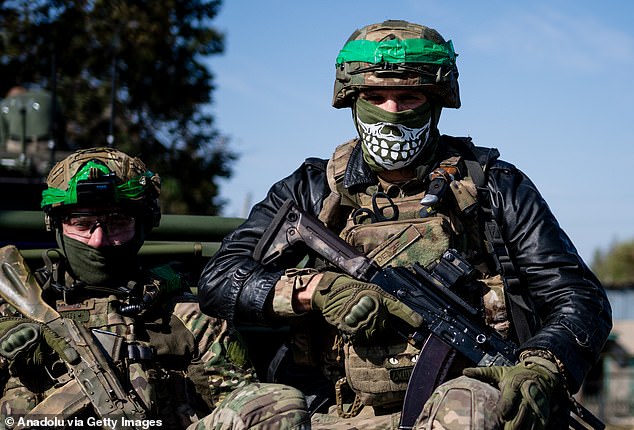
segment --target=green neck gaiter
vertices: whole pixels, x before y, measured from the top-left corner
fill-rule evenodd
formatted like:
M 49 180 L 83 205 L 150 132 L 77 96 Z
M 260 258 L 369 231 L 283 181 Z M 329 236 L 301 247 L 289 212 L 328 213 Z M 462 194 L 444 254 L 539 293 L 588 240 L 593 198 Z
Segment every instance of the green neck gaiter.
M 354 121 L 360 137 L 363 143 L 363 151 L 364 159 L 374 171 L 389 170 L 396 170 L 408 166 L 416 159 L 423 160 L 431 155 L 437 144 L 437 132 L 436 127 L 439 115 L 439 109 L 435 109 L 431 103 L 426 103 L 418 108 L 395 112 L 388 112 L 361 98 L 357 98 L 353 108 Z
M 80 241 L 58 234 L 58 243 L 66 257 L 73 275 L 78 281 L 84 282 L 87 286 L 104 287 L 112 287 L 125 286 L 129 280 L 134 279 L 139 270 L 139 264 L 137 255 L 142 243 L 138 239 L 133 239 L 121 245 L 94 248 Z

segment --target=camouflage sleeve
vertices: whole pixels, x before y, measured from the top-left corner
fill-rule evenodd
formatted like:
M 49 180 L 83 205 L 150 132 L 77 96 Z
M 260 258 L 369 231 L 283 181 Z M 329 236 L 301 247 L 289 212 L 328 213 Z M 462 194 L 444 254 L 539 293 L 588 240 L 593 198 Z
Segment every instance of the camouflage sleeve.
M 25 414 L 36 406 L 41 400 L 36 393 L 32 391 L 24 384 L 20 378 L 14 376 L 10 376 L 9 369 L 9 362 L 5 357 L 0 356 L 0 419 L 3 423 L 6 417 L 21 415 Z M 11 305 L 0 298 L 0 318 L 9 317 L 21 317 L 22 315 Z M 33 372 L 33 374 L 42 375 L 38 372 Z M 0 333 L 1 337 L 5 333 Z
M 3 393 L 5 388 L 6 382 L 9 376 L 8 369 L 8 362 L 6 358 L 0 355 L 0 393 Z M 9 304 L 0 298 L 0 318 L 5 317 L 17 317 L 21 316 L 14 307 Z M 4 333 L 0 333 L 1 337 Z
M 198 392 L 207 402 L 210 408 L 214 408 L 216 404 L 234 390 L 256 380 L 256 374 L 248 355 L 246 345 L 236 330 L 228 328 L 227 321 L 205 315 L 201 312 L 198 303 L 177 303 L 172 314 L 180 319 L 187 329 L 192 333 L 197 345 L 197 352 L 188 367 L 188 377 L 194 384 Z

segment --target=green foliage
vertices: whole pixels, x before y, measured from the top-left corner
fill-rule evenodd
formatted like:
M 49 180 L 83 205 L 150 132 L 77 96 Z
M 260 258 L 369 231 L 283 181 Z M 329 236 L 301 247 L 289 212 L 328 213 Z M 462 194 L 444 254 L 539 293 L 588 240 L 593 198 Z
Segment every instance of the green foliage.
M 114 138 L 113 146 L 141 158 L 164 179 L 166 187 L 162 202 L 165 213 L 216 214 L 223 203 L 218 200 L 217 178 L 231 176 L 230 164 L 236 157 L 225 145 L 227 139 L 214 129 L 213 117 L 202 108 L 212 102 L 213 76 L 203 62 L 211 56 L 221 54 L 224 49 L 224 36 L 209 25 L 218 12 L 222 0 L 167 0 L 158 2 L 145 0 L 82 0 L 76 1 L 6 0 L 0 3 L 0 95 L 15 85 L 33 83 L 57 93 L 67 119 L 66 142 L 70 149 L 107 145 L 109 134 Z M 116 89 L 114 101 L 111 105 L 113 76 Z
M 597 251 L 594 258 L 593 269 L 599 278 L 605 285 L 618 287 L 634 284 L 634 240 L 616 244 L 609 250 L 604 253 Z

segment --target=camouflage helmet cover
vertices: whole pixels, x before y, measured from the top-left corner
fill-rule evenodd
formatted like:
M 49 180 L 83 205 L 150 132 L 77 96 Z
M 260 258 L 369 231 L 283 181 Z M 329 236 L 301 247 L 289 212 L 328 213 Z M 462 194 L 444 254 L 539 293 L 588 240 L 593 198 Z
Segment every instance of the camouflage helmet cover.
M 441 107 L 460 108 L 460 102 L 455 52 L 451 41 L 446 41 L 435 29 L 399 20 L 389 20 L 382 23 L 369 25 L 355 31 L 350 37 L 340 52 L 336 64 L 336 77 L 334 87 L 333 106 L 337 108 L 350 107 L 358 91 L 365 88 L 389 87 L 398 88 L 419 88 L 437 99 Z
M 49 218 L 66 209 L 80 205 L 93 206 L 109 206 L 116 204 L 132 209 L 144 218 L 147 227 L 157 227 L 160 221 L 160 212 L 159 197 L 161 184 L 159 175 L 150 171 L 139 158 L 132 157 L 116 149 L 106 147 L 78 150 L 54 165 L 46 180 L 48 188 L 42 192 L 41 206 L 47 215 L 47 224 L 50 229 Z

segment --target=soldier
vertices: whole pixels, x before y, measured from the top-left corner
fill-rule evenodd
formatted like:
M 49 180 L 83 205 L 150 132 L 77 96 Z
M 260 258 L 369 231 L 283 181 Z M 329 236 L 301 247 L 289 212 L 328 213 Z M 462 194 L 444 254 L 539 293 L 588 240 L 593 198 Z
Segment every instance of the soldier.
M 291 336 L 287 356 L 276 356 L 277 372 L 271 372 L 275 381 L 291 383 L 302 389 L 310 406 L 312 428 L 398 428 L 405 393 L 414 362 L 434 354 L 404 340 L 404 327 L 421 328 L 421 317 L 378 286 L 354 279 L 309 252 L 284 253 L 279 261 L 265 265 L 254 259 L 255 248 L 283 203 L 289 200 L 383 267 L 419 265 L 432 269 L 448 248 L 455 248 L 477 271 L 477 280 L 458 292 L 501 335 L 518 343 L 517 365 L 476 368 L 457 355 L 449 367 L 429 376 L 441 382 L 424 405 L 420 398 L 419 414 L 402 428 L 449 429 L 565 429 L 570 395 L 576 392 L 601 351 L 611 328 L 611 310 L 603 287 L 587 267 L 528 177 L 512 164 L 500 160 L 496 149 L 477 147 L 469 139 L 441 135 L 438 126 L 441 109 L 460 107 L 456 58 L 453 45 L 432 28 L 403 21 L 388 21 L 361 28 L 353 33 L 337 57 L 333 107 L 350 108 L 359 137 L 336 148 L 330 160 L 309 158 L 291 175 L 272 186 L 266 198 L 254 207 L 245 223 L 224 239 L 222 246 L 203 271 L 198 285 L 202 311 L 241 324 L 290 326 Z M 433 368 L 431 359 L 423 365 Z
M 159 205 L 160 177 L 146 168 L 142 161 L 112 148 L 95 148 L 74 152 L 54 166 L 47 177 L 48 188 L 43 191 L 42 202 L 47 227 L 55 232 L 59 250 L 47 250 L 44 267 L 34 272 L 42 288 L 42 297 L 65 319 L 71 319 L 92 330 L 115 370 L 115 376 L 129 396 L 128 403 L 137 406 L 135 418 L 169 429 L 184 429 L 208 414 L 225 395 L 237 387 L 252 382 L 254 374 L 243 343 L 225 321 L 202 314 L 185 278 L 170 265 L 141 269 L 137 255 L 148 233 L 159 224 L 161 215 Z M 91 426 L 86 417 L 94 416 L 100 405 L 82 395 L 67 395 L 72 378 L 63 362 L 74 362 L 64 339 L 54 334 L 50 327 L 17 315 L 10 305 L 4 303 L 0 320 L 0 354 L 2 358 L 2 372 L 8 377 L 0 400 L 1 426 L 33 411 L 36 417 L 81 417 L 85 425 Z M 122 425 L 115 428 L 142 428 Z

